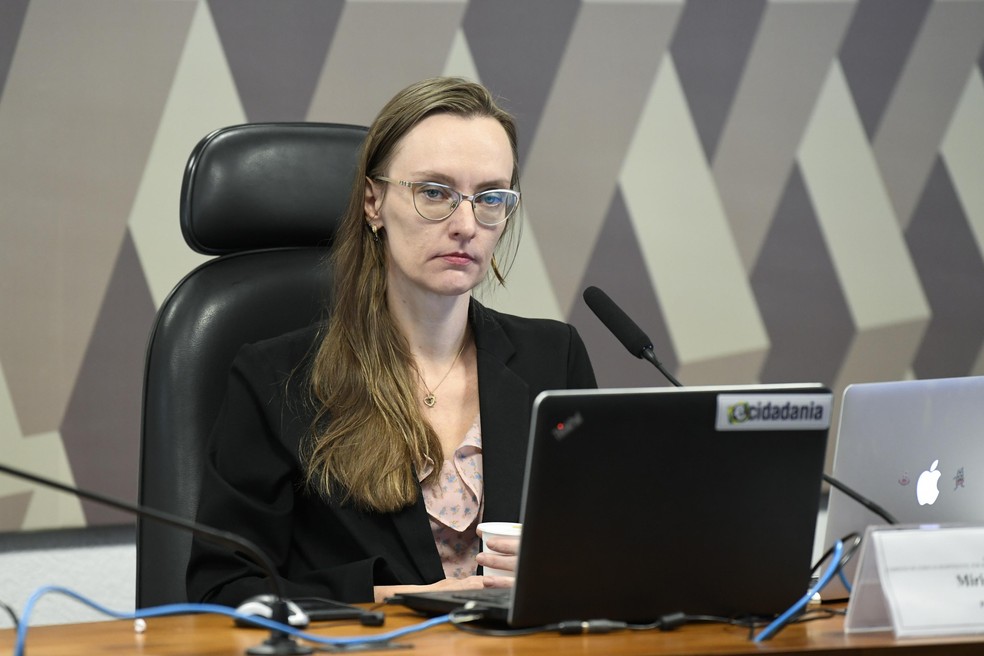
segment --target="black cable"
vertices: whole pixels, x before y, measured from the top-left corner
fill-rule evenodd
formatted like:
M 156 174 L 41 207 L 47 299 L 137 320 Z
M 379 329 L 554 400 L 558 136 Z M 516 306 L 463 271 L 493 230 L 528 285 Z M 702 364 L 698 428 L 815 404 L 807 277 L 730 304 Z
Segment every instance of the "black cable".
M 845 494 L 884 519 L 889 524 L 894 525 L 898 523 L 897 519 L 886 510 L 876 503 L 862 496 L 851 488 L 824 472 L 823 480 L 838 490 Z
M 860 546 L 863 537 L 858 532 L 851 532 L 839 540 L 845 545 L 841 559 L 835 574 L 842 570 L 855 554 Z M 833 553 L 835 546 L 831 546 L 818 560 L 813 566 L 811 570 L 811 577 Z M 850 545 L 847 544 L 850 540 Z
M 514 637 L 549 632 L 555 632 L 566 635 L 598 634 L 626 630 L 638 631 L 649 630 L 669 631 L 677 628 L 690 620 L 690 617 L 681 612 L 665 614 L 652 623 L 642 624 L 632 624 L 627 622 L 603 619 L 565 621 L 532 627 L 514 629 L 479 627 L 469 625 L 470 622 L 479 622 L 486 618 L 482 607 L 470 607 L 450 612 L 451 624 L 462 631 L 477 635 L 497 637 Z
M 793 624 L 800 624 L 819 620 L 828 619 L 836 615 L 842 614 L 847 612 L 842 610 L 819 608 L 803 609 L 800 613 L 789 618 L 782 626 L 778 628 L 773 636 L 785 628 Z M 753 641 L 757 626 L 750 625 L 748 639 Z
M 19 627 L 19 621 L 17 616 L 13 609 L 8 605 L 2 601 L 0 601 L 0 607 L 9 615 L 13 623 L 13 627 L 16 631 Z
M 819 608 L 817 609 L 813 609 L 797 618 L 796 623 L 803 623 L 825 619 L 840 615 L 846 615 L 846 608 Z
M 601 619 L 582 621 L 565 621 L 532 627 L 513 629 L 504 629 L 469 626 L 470 622 L 481 621 L 484 617 L 482 608 L 456 610 L 450 613 L 451 624 L 464 632 L 489 637 L 516 637 L 542 633 L 554 632 L 566 635 L 594 634 L 607 633 L 626 629 L 630 626 L 624 622 Z
M 751 616 L 733 617 L 706 615 L 686 615 L 687 622 L 718 623 L 741 627 L 745 628 L 749 627 L 753 628 L 765 624 L 768 620 L 758 617 Z

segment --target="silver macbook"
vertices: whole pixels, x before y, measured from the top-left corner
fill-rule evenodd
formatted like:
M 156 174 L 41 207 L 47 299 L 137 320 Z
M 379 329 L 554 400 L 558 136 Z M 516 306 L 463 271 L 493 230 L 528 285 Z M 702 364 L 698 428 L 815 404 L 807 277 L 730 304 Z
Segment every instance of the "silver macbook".
M 728 616 L 775 615 L 802 597 L 808 588 L 825 450 L 832 403 L 830 391 L 819 385 L 763 385 L 759 386 L 624 389 L 544 392 L 534 403 L 521 514 L 523 532 L 515 588 L 500 602 L 488 599 L 499 590 L 477 591 L 479 596 L 438 593 L 402 595 L 401 604 L 430 613 L 448 612 L 473 600 L 489 617 L 519 628 L 565 621 L 601 619 L 646 622 L 674 612 Z
M 951 522 L 984 522 L 984 376 L 855 384 L 844 391 L 832 473 L 833 477 L 883 508 L 901 524 L 933 524 Z M 828 546 L 850 533 L 862 534 L 868 525 L 885 524 L 886 520 L 833 488 L 829 498 L 824 545 Z M 836 577 L 821 594 L 824 600 L 846 599 L 850 590 Z M 853 581 L 857 558 L 847 564 L 845 575 L 848 582 Z

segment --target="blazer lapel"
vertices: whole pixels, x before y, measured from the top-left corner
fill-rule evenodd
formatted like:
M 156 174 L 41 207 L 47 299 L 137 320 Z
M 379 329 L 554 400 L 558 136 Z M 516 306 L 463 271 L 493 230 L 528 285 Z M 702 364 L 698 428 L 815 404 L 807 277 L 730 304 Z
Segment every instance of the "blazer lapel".
M 478 373 L 481 416 L 484 489 L 484 520 L 489 521 L 518 521 L 527 450 L 530 416 L 529 386 L 509 368 L 508 363 L 515 352 L 514 346 L 493 316 L 476 301 L 472 301 L 472 325 L 475 332 L 478 357 Z

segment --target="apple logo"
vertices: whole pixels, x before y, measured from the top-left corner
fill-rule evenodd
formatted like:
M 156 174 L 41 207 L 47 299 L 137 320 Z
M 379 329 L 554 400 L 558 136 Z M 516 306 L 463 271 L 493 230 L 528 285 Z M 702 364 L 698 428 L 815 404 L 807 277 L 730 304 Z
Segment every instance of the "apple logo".
M 931 505 L 935 503 L 939 495 L 938 482 L 941 476 L 941 472 L 937 468 L 939 461 L 937 458 L 932 464 L 929 470 L 922 472 L 917 481 L 916 492 L 917 500 L 920 505 Z

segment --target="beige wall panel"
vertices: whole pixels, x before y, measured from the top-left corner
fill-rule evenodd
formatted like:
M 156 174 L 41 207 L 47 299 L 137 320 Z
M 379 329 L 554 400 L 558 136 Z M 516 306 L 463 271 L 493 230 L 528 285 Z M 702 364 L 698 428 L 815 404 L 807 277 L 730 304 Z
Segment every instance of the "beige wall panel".
M 766 353 L 759 351 L 719 357 L 709 360 L 684 363 L 678 369 L 676 376 L 684 385 L 704 385 L 747 384 L 757 382 L 756 374 L 762 367 Z
M 804 181 L 808 189 L 854 322 L 859 331 L 877 330 L 889 324 L 929 320 L 930 309 L 880 177 L 878 168 L 870 150 L 839 65 L 834 65 L 831 70 L 818 101 L 799 154 Z
M 349 0 L 345 5 L 308 113 L 308 120 L 337 122 L 367 125 L 394 93 L 412 82 L 441 73 L 462 20 L 467 3 L 463 0 L 426 3 L 371 0 Z
M 9 377 L 11 394 L 25 432 L 37 433 L 58 428 L 126 228 L 126 222 L 194 6 L 190 3 L 138 3 L 115 0 L 70 1 L 36 0 L 29 5 L 0 105 L 0 196 L 4 203 L 6 233 L 0 245 L 0 305 L 6 309 L 0 328 L 0 356 Z
M 984 258 L 984 80 L 978 70 L 974 69 L 969 76 L 964 90 L 941 146 L 941 150 L 949 173 L 979 250 Z
M 641 118 L 621 175 L 621 183 L 632 222 L 681 367 L 740 353 L 755 353 L 755 358 L 740 360 L 748 364 L 761 360 L 768 347 L 768 338 L 704 155 L 683 95 L 671 55 L 665 56 Z M 742 372 L 732 371 L 748 381 L 756 379 L 759 367 Z
M 17 420 L 4 370 L 0 365 L 0 448 L 0 459 L 4 464 L 69 484 L 73 483 L 73 478 L 61 437 L 56 431 L 25 436 Z M 40 528 L 81 526 L 85 524 L 80 501 L 70 495 L 31 484 L 4 474 L 0 474 L 0 501 L 29 494 L 27 509 L 19 525 L 5 525 L 0 517 L 0 531 L 27 530 Z
M 20 530 L 24 523 L 24 519 L 33 493 L 29 491 L 10 495 L 0 495 L 0 533 L 16 531 Z
M 677 4 L 590 3 L 582 5 L 527 160 L 524 173 L 525 195 L 532 230 L 536 232 L 559 307 L 566 314 L 579 296 L 580 277 L 589 260 L 615 190 L 618 177 L 649 87 L 645 81 L 653 79 L 682 7 Z
M 976 360 L 970 372 L 971 375 L 984 375 L 984 347 L 982 347 L 981 351 Z
M 192 251 L 185 243 L 179 224 L 179 201 L 183 172 L 189 156 L 196 143 L 207 134 L 220 127 L 245 122 L 246 118 L 206 2 L 200 3 L 197 8 L 153 144 L 128 223 L 155 304 L 158 308 L 166 296 L 184 275 L 207 258 Z
M 984 40 L 984 3 L 977 1 L 960 1 L 945 0 L 932 3 L 916 42 L 890 100 L 873 141 L 873 148 L 900 225 L 907 227 L 936 157 L 939 144 L 950 122 L 952 112 L 966 84 L 966 76 L 979 58 Z
M 442 75 L 461 77 L 472 80 L 479 81 L 479 75 L 466 38 L 462 29 L 458 29 L 455 33 L 444 67 Z
M 750 272 L 757 259 L 793 164 L 795 154 L 819 87 L 840 43 L 854 9 L 853 2 L 778 2 L 768 3 L 714 158 L 713 171 L 746 270 Z
M 852 341 L 837 379 L 833 385 L 834 389 L 842 390 L 848 385 L 854 383 L 912 378 L 910 367 L 902 362 L 912 361 L 926 328 L 927 320 L 916 319 L 912 321 L 894 324 L 859 332 Z M 909 356 L 907 361 L 905 355 Z

